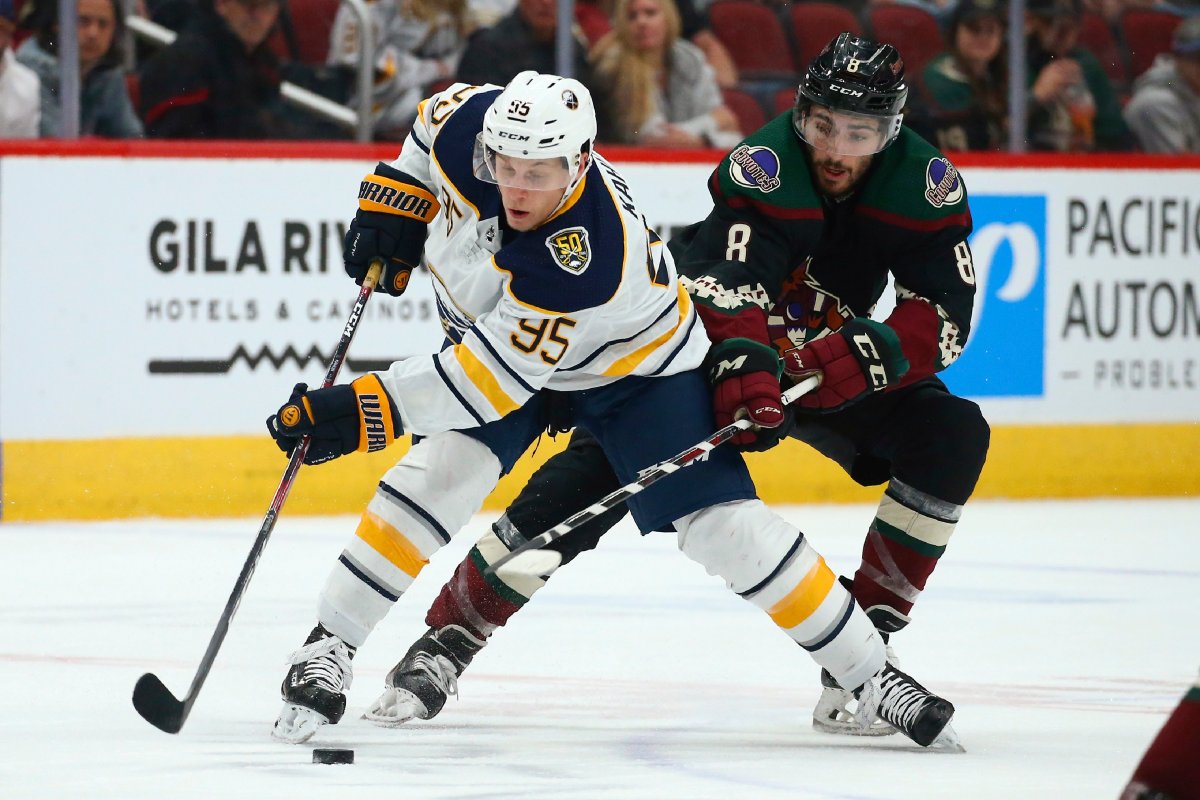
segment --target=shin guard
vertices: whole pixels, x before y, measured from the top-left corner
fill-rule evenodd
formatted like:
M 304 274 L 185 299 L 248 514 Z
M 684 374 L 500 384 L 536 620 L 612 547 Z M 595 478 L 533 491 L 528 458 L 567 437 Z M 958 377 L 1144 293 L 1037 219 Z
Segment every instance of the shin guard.
M 358 648 L 432 557 L 471 517 L 498 481 L 501 466 L 486 445 L 455 431 L 422 439 L 383 477 L 356 530 L 330 574 L 319 600 L 318 619 L 326 629 L 350 645 Z
M 460 626 L 484 640 L 502 626 L 548 581 L 550 575 L 518 574 L 503 569 L 500 574 L 486 575 L 484 571 L 492 563 L 526 541 L 506 516 L 502 516 L 476 544 L 465 559 L 457 566 L 451 579 L 445 584 L 427 613 L 426 622 L 431 628 L 440 629 L 450 625 Z
M 853 593 L 860 606 L 869 612 L 876 607 L 886 608 L 895 621 L 894 631 L 907 623 L 910 612 L 947 545 L 962 511 L 962 506 L 939 500 L 893 478 L 881 502 L 864 544 L 861 564 L 853 580 Z
M 820 555 L 808 543 L 802 534 L 773 513 L 760 500 L 746 500 L 709 507 L 675 522 L 681 550 L 712 574 L 722 576 L 737 594 L 765 611 L 788 636 L 802 646 L 818 664 L 829 671 L 843 686 L 858 687 L 880 670 L 885 660 L 885 645 L 871 622 L 853 600 Z

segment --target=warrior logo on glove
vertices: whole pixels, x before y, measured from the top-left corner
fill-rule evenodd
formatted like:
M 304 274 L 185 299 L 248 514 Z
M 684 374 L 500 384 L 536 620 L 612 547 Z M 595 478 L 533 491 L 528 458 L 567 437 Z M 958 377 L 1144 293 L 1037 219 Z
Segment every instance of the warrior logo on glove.
M 298 406 L 292 405 L 287 405 L 281 411 L 279 416 L 282 423 L 286 428 L 293 428 L 298 425 L 301 419 L 301 412 Z
M 303 462 L 311 465 L 330 460 L 352 452 L 373 452 L 384 448 L 404 431 L 399 415 L 375 374 L 368 374 L 346 385 L 310 390 L 304 382 L 296 385 L 288 402 L 267 420 L 267 427 L 280 449 L 290 456 L 305 435 L 312 437 Z

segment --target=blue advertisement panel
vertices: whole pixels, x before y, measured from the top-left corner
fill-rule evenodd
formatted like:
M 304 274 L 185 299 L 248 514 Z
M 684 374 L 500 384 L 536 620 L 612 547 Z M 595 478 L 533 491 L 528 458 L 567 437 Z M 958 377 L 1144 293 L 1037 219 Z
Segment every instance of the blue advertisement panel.
M 981 195 L 969 198 L 975 229 L 970 239 L 977 283 L 977 294 L 971 335 L 961 357 L 941 375 L 951 390 L 969 397 L 1039 397 L 1044 395 L 1047 201 L 1045 195 Z

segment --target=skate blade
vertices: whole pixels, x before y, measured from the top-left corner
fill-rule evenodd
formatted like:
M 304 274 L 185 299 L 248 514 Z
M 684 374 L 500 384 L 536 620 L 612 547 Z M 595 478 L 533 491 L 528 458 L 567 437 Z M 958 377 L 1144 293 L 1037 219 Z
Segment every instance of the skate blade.
M 938 752 L 951 753 L 965 753 L 967 752 L 954 728 L 948 723 L 946 726 L 926 749 Z
M 321 714 L 311 709 L 291 703 L 286 703 L 274 725 L 271 734 L 275 740 L 290 744 L 297 744 L 305 742 L 312 738 L 320 727 L 328 723 L 328 718 Z
M 428 713 L 423 703 L 412 693 L 401 689 L 389 688 L 362 714 L 362 719 L 381 727 L 396 728 L 413 719 L 428 719 Z
M 814 716 L 813 721 L 813 729 L 819 732 L 832 735 L 863 737 L 879 737 L 888 736 L 898 733 L 898 729 L 881 721 L 877 721 L 865 727 L 854 721 L 836 721 L 820 719 Z

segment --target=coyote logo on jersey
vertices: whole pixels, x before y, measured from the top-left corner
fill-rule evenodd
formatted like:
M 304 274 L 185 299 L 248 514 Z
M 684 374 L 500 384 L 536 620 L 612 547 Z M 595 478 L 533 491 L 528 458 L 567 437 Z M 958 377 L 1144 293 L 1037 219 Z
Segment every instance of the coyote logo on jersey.
M 781 349 L 800 347 L 823 336 L 826 332 L 836 330 L 854 314 L 839 297 L 829 292 L 810 272 L 811 256 L 783 283 L 781 296 L 768 312 L 768 330 L 772 342 Z
M 558 265 L 567 271 L 577 274 L 582 273 L 590 263 L 591 253 L 587 230 L 582 227 L 571 227 L 552 234 L 546 241 L 546 245 Z

